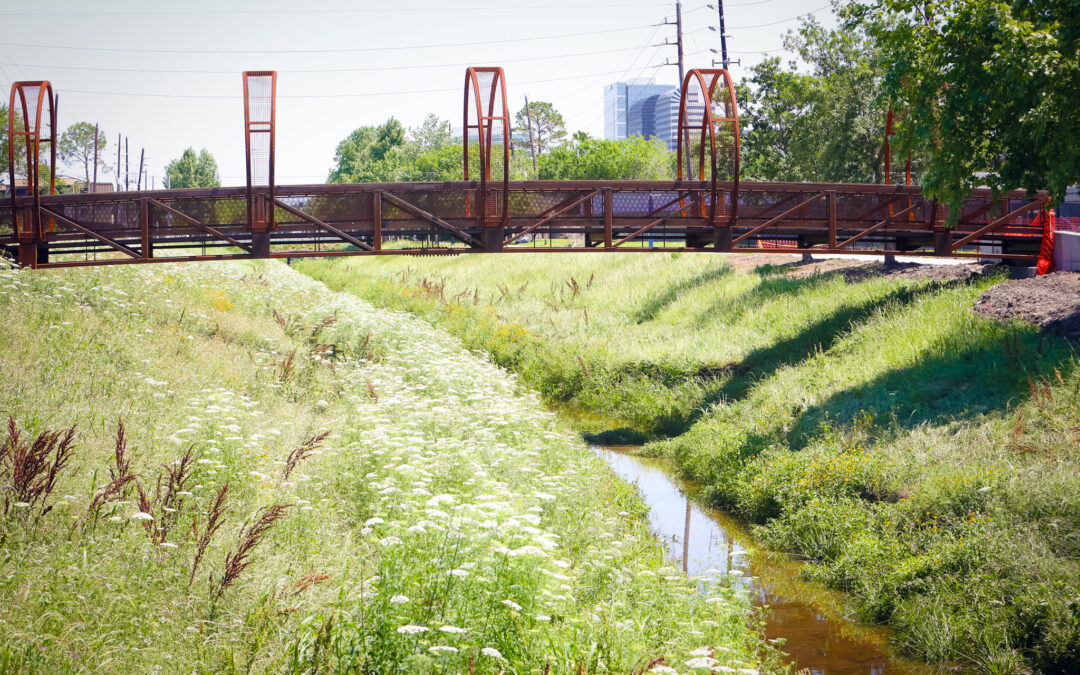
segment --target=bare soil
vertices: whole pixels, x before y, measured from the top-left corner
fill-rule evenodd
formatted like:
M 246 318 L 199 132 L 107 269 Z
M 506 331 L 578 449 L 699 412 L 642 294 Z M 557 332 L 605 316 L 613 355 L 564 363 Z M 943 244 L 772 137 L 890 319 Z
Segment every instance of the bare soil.
M 1003 321 L 1019 319 L 1038 325 L 1045 331 L 1080 341 L 1080 274 L 1069 272 L 1057 272 L 1048 275 L 1011 281 L 994 287 L 983 294 L 976 302 L 973 309 L 978 314 Z
M 931 281 L 942 282 L 964 279 L 984 273 L 991 266 L 980 264 L 943 264 L 898 263 L 887 265 L 881 262 L 846 258 L 815 259 L 809 263 L 789 254 L 753 254 L 732 256 L 727 260 L 739 271 L 752 271 L 764 266 L 769 266 L 786 275 L 794 277 L 804 277 L 820 274 L 840 273 L 853 282 L 875 276 L 893 279 L 926 279 Z

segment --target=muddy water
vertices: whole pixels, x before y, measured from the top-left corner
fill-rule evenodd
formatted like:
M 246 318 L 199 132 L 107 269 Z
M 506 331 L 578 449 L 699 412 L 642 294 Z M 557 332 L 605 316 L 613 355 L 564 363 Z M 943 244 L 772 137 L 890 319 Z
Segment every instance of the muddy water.
M 799 564 L 755 551 L 750 534 L 724 513 L 700 506 L 689 499 L 694 486 L 683 483 L 668 473 L 664 462 L 629 455 L 624 448 L 595 447 L 591 450 L 604 460 L 624 480 L 637 484 L 650 510 L 650 523 L 665 545 L 671 559 L 681 561 L 684 571 L 693 576 L 728 574 L 740 576 L 755 604 L 766 607 L 766 634 L 769 639 L 784 639 L 783 648 L 797 669 L 817 675 L 919 675 L 930 671 L 925 666 L 896 658 L 888 652 L 888 634 L 885 629 L 860 626 L 844 618 L 843 600 L 840 594 L 797 579 Z

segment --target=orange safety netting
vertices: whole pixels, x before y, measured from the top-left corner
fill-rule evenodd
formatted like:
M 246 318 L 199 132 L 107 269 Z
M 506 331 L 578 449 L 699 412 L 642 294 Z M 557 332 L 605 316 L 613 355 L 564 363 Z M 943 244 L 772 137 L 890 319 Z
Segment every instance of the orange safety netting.
M 1056 226 L 1055 221 L 1055 212 L 1051 210 L 1041 212 L 1039 216 L 1035 219 L 1034 224 L 1038 225 L 1042 225 L 1042 241 L 1038 258 L 1037 267 L 1037 275 L 1044 275 L 1053 271 L 1054 238 L 1054 234 Z

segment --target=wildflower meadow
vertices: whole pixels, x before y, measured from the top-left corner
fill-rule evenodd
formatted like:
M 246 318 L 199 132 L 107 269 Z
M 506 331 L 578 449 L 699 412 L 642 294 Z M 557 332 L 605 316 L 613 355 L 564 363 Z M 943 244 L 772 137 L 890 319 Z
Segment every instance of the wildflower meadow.
M 635 488 L 621 482 L 517 379 L 441 330 L 407 313 L 380 310 L 275 263 L 138 266 L 38 273 L 0 268 L 0 342 L 2 346 L 0 486 L 0 671 L 489 673 L 740 672 L 751 674 L 777 667 L 759 634 L 744 591 L 726 577 L 689 579 L 663 557 Z

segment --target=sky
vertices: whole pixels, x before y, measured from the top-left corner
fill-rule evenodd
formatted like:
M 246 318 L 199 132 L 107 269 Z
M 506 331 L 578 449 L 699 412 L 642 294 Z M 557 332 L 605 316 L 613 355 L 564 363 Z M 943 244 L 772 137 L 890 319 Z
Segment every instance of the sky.
M 149 174 L 158 188 L 166 165 L 189 147 L 209 149 L 218 162 L 223 185 L 244 185 L 243 70 L 278 70 L 277 141 L 277 184 L 323 183 L 332 165 L 336 145 L 358 126 L 380 124 L 393 116 L 407 126 L 418 126 L 428 112 L 461 126 L 464 72 L 467 66 L 502 66 L 506 73 L 511 114 L 524 105 L 524 97 L 551 102 L 563 114 L 567 129 L 603 136 L 603 85 L 632 78 L 654 78 L 658 83 L 677 84 L 676 56 L 674 25 L 657 25 L 675 18 L 675 2 L 592 0 L 415 0 L 191 1 L 170 3 L 124 0 L 25 2 L 0 0 L 0 86 L 6 91 L 15 80 L 49 80 L 59 96 L 59 129 L 79 121 L 96 122 L 107 135 L 109 164 L 116 165 L 116 135 L 128 137 L 133 183 L 141 149 L 145 149 Z M 782 54 L 783 34 L 811 12 L 827 25 L 835 23 L 827 0 L 730 0 L 724 3 L 730 59 L 742 61 L 731 69 L 736 81 L 765 56 Z M 715 0 L 686 0 L 682 5 L 685 67 L 711 67 L 720 47 Z

